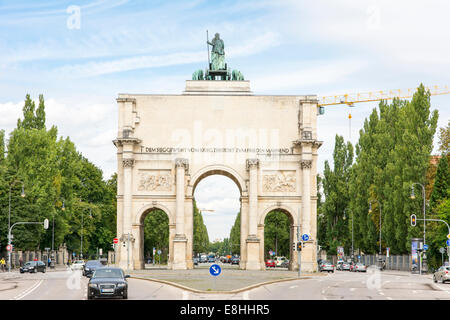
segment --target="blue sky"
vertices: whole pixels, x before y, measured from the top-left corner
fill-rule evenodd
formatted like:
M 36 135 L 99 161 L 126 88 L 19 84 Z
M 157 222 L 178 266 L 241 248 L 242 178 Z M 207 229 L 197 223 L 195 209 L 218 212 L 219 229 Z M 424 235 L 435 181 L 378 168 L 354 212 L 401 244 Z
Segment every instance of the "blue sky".
M 450 2 L 437 0 L 425 1 L 344 0 L 338 1 L 263 1 L 148 1 L 138 0 L 45 1 L 0 1 L 0 127 L 8 132 L 16 125 L 26 92 L 36 98 L 42 92 L 46 100 L 48 125 L 58 125 L 60 135 L 70 136 L 81 152 L 103 170 L 107 178 L 115 171 L 115 148 L 112 144 L 117 128 L 116 96 L 120 93 L 182 93 L 185 80 L 190 78 L 193 71 L 204 68 L 207 58 L 205 39 L 207 29 L 211 37 L 217 31 L 225 42 L 226 62 L 234 69 L 239 69 L 250 82 L 254 94 L 311 94 L 324 95 L 417 87 L 421 82 L 427 85 L 450 85 L 450 25 L 448 17 Z M 328 107 L 325 114 L 319 118 L 319 138 L 325 142 L 320 151 L 319 170 L 323 170 L 323 161 L 331 159 L 336 132 L 349 139 L 348 106 Z M 203 197 L 203 208 L 209 205 L 222 206 L 214 218 L 231 216 L 220 221 L 228 228 L 209 226 L 211 239 L 227 236 L 237 210 L 226 204 L 214 204 L 212 198 Z M 352 109 L 351 142 L 357 142 L 360 127 L 377 103 L 361 103 Z M 450 95 L 432 97 L 433 108 L 440 110 L 439 127 L 444 126 L 450 117 Z M 205 182 L 205 194 L 215 194 L 224 188 L 225 182 Z M 74 27 L 72 5 L 80 10 L 79 28 Z

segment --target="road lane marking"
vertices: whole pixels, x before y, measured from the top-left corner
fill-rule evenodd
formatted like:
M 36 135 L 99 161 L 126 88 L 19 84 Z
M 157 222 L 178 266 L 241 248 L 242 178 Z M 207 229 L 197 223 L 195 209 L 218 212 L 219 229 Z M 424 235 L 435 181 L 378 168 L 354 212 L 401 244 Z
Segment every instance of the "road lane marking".
M 387 297 L 388 300 L 393 300 L 393 298 L 391 297 Z
M 351 293 L 352 292 L 356 290 L 356 288 L 350 288 Z
M 298 285 L 294 285 L 290 287 L 289 288 L 289 289 L 293 289 L 298 287 Z
M 25 291 L 18 295 L 13 298 L 12 300 L 19 300 L 23 298 L 32 292 L 36 289 L 42 284 L 43 280 L 44 279 L 41 279 L 35 284 L 31 287 L 25 290 Z
M 187 291 L 183 291 L 182 294 L 182 300 L 188 300 L 189 298 L 189 292 Z
M 243 300 L 249 300 L 249 292 L 247 291 L 246 290 L 243 294 Z

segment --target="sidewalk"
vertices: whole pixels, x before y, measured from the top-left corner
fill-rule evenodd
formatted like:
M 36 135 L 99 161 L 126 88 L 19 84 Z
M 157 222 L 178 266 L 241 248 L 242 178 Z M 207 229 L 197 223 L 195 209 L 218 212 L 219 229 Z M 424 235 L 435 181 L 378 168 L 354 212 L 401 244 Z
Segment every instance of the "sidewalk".
M 170 284 L 188 290 L 195 292 L 237 292 L 254 287 L 269 283 L 299 279 L 297 271 L 276 270 L 262 271 L 252 271 L 224 268 L 219 276 L 214 277 L 209 272 L 209 268 L 200 268 L 202 267 L 189 270 L 167 270 L 157 269 L 135 270 L 128 272 L 134 278 L 145 279 Z M 300 279 L 307 279 L 311 277 L 315 277 L 326 276 L 326 274 L 314 273 L 307 274 L 302 272 Z

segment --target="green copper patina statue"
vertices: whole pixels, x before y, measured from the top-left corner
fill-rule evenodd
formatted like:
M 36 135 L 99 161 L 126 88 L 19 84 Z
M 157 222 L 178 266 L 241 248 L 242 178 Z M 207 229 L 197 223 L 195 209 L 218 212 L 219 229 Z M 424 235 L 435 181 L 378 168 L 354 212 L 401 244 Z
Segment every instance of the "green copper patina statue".
M 203 73 L 203 70 L 199 70 L 195 71 L 192 75 L 192 80 L 224 80 L 243 81 L 244 77 L 239 70 L 234 70 L 231 72 L 227 66 L 225 59 L 224 43 L 219 34 L 220 33 L 216 33 L 214 38 L 209 42 L 208 35 L 208 31 L 206 32 L 208 55 L 208 67 Z M 211 62 L 210 59 L 209 50 L 209 46 L 212 46 L 211 55 Z
M 216 70 L 226 70 L 225 63 L 224 41 L 221 39 L 219 33 L 216 33 L 214 38 L 213 38 L 211 42 L 207 41 L 207 45 L 208 44 L 212 46 L 211 55 L 211 70 L 215 71 Z

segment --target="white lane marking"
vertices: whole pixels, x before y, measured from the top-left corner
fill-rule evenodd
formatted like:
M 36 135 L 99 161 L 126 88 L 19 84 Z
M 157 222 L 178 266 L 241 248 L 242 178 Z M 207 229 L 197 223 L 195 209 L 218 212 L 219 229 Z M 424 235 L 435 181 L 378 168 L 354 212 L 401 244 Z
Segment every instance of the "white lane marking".
M 351 293 L 352 292 L 356 290 L 355 288 L 350 288 Z
M 384 296 L 385 294 L 383 292 L 379 291 L 379 294 Z
M 416 294 L 418 292 L 415 290 L 413 290 L 412 293 Z
M 189 292 L 187 291 L 183 291 L 182 294 L 182 300 L 188 300 L 189 298 Z
M 247 291 L 246 290 L 243 294 L 243 300 L 249 300 L 249 292 Z
M 391 297 L 387 297 L 388 300 L 393 300 L 393 298 Z
M 43 280 L 44 279 L 41 279 L 35 284 L 31 287 L 26 290 L 20 294 L 14 297 L 12 300 L 19 300 L 23 298 L 32 292 L 36 289 L 42 284 Z
M 298 287 L 298 285 L 294 285 L 290 287 L 289 288 L 289 289 L 293 289 Z

